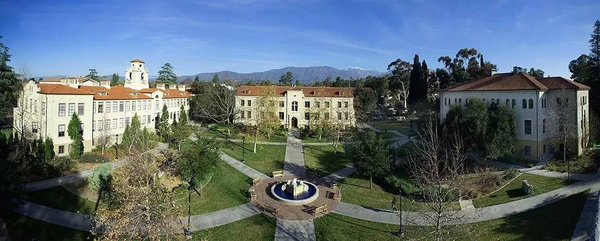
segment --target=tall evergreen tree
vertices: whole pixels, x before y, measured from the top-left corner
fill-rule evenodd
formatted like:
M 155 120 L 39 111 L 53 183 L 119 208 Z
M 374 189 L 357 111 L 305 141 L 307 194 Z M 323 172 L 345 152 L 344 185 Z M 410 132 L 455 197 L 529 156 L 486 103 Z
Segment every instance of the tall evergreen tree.
M 44 159 L 46 162 L 52 160 L 55 156 L 54 147 L 52 139 L 48 137 L 47 136 L 44 142 Z
M 582 83 L 591 87 L 590 94 L 590 109 L 596 113 L 600 113 L 600 20 L 596 20 L 589 42 L 590 46 L 590 53 L 581 55 L 576 59 L 571 61 L 569 65 L 569 69 L 572 74 L 571 78 L 576 81 Z
M 112 76 L 112 77 L 110 85 L 112 86 L 119 85 L 119 75 L 117 73 L 113 73 Z
M 0 106 L 0 118 L 5 118 L 12 114 L 13 108 L 16 107 L 19 97 L 19 93 L 21 93 L 22 87 L 21 83 L 18 78 L 18 75 L 14 72 L 12 67 L 8 65 L 11 56 L 9 53 L 9 48 L 0 41 L 0 103 L 2 103 Z M 0 40 L 3 38 L 0 36 Z
M 170 136 L 169 116 L 169 114 L 168 109 L 166 105 L 167 104 L 163 105 L 162 112 L 160 118 L 159 129 L 158 131 L 160 136 L 166 141 L 168 141 Z
M 412 70 L 410 74 L 409 85 L 409 93 L 410 93 L 408 97 L 410 103 L 413 103 L 423 98 L 422 93 L 421 87 L 422 87 L 421 83 L 422 79 L 422 71 L 421 64 L 419 58 L 419 57 L 416 53 L 413 60 L 412 69 Z
M 188 122 L 188 118 L 187 113 L 183 105 L 181 105 L 180 108 L 179 123 L 185 125 L 187 125 Z
M 72 140 L 70 156 L 73 158 L 77 159 L 83 154 L 84 150 L 83 139 L 82 134 L 83 136 L 83 131 L 81 128 L 81 122 L 79 118 L 76 113 L 73 113 L 72 117 L 68 125 L 68 134 L 71 140 Z
M 156 80 L 157 82 L 164 83 L 169 83 L 173 84 L 177 83 L 177 77 L 173 70 L 173 68 L 171 64 L 170 63 L 166 63 L 160 68 L 162 69 L 158 71 L 159 75 Z
M 94 80 L 98 80 L 99 78 L 98 73 L 96 69 L 89 69 L 89 74 L 85 76 Z
M 220 83 L 220 79 L 218 75 L 216 74 L 215 73 L 212 79 L 212 81 L 214 84 L 218 84 Z
M 428 93 L 430 92 L 429 89 L 430 88 L 429 83 L 430 79 L 435 73 L 431 74 L 429 69 L 425 60 L 423 60 L 421 67 L 422 68 L 421 73 L 422 78 L 420 84 L 420 88 L 419 88 L 421 92 L 420 95 L 423 97 L 421 98 L 427 99 Z
M 374 131 L 367 131 L 362 134 L 360 143 L 355 147 L 354 164 L 358 174 L 369 177 L 370 181 L 370 190 L 372 187 L 373 177 L 379 178 L 389 173 L 391 166 L 391 158 L 387 143 L 383 140 L 381 135 L 377 135 Z
M 283 86 L 291 86 L 293 83 L 294 78 L 292 73 L 288 71 L 283 75 L 280 77 L 279 84 Z

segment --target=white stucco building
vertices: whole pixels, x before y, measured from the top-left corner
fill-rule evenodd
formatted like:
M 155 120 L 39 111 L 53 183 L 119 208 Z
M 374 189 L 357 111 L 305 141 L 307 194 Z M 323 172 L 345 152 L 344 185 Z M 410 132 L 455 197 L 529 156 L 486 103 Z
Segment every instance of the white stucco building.
M 238 113 L 235 118 L 234 122 L 249 125 L 256 125 L 256 117 L 259 113 L 259 100 L 264 93 L 272 90 L 275 109 L 283 127 L 288 128 L 293 127 L 310 128 L 311 122 L 321 118 L 332 122 L 350 126 L 355 126 L 355 118 L 353 102 L 353 88 L 333 87 L 305 87 L 283 86 L 240 86 L 236 92 L 236 109 Z
M 179 117 L 182 104 L 186 112 L 189 111 L 189 99 L 192 95 L 185 90 L 185 85 L 176 86 L 172 85 L 167 87 L 163 84 L 157 84 L 156 88 L 149 88 L 148 74 L 144 61 L 135 58 L 125 72 L 126 77 L 124 86 L 110 86 L 110 80 L 94 80 L 84 77 L 73 77 L 45 79 L 38 83 L 31 81 L 25 84 L 17 106 L 14 110 L 13 132 L 20 134 L 22 130 L 26 138 L 35 139 L 48 137 L 53 139 L 56 155 L 68 155 L 71 141 L 67 132 L 69 122 L 73 113 L 77 113 L 83 125 L 83 135 L 85 152 L 91 151 L 98 137 L 102 134 L 114 136 L 113 140 L 120 142 L 122 134 L 126 126 L 137 113 L 143 127 L 154 130 L 164 105 L 168 106 L 169 118 L 170 122 Z
M 582 154 L 589 139 L 589 110 L 588 97 L 589 87 L 560 77 L 536 78 L 524 73 L 502 73 L 475 80 L 442 90 L 440 94 L 440 116 L 443 121 L 452 105 L 466 104 L 469 98 L 480 98 L 486 103 L 494 103 L 508 106 L 516 110 L 516 141 L 515 145 L 517 157 L 532 160 L 538 160 L 561 150 L 563 145 L 552 138 L 553 127 L 551 129 L 553 118 L 551 112 L 552 107 L 559 103 L 566 103 L 566 107 L 576 116 L 576 122 L 572 125 L 577 128 L 575 140 L 569 142 L 574 145 L 566 147 L 577 154 Z

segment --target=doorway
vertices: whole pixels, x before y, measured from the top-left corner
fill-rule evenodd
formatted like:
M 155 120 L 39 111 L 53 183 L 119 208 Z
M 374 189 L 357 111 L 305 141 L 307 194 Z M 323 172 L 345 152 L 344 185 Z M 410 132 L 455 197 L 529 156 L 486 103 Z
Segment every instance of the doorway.
M 293 128 L 298 128 L 298 120 L 295 116 L 294 118 L 293 116 L 291 124 Z

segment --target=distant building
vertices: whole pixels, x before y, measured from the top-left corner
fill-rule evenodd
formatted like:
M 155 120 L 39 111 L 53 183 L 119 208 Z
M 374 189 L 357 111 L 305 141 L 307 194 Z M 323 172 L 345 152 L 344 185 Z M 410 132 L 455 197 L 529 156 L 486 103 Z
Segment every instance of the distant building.
M 349 126 L 355 126 L 355 118 L 353 102 L 353 88 L 333 87 L 306 87 L 284 86 L 240 86 L 236 92 L 236 109 L 238 113 L 235 118 L 235 123 L 240 123 L 248 125 L 256 125 L 257 107 L 262 103 L 257 103 L 260 96 L 271 90 L 274 90 L 275 108 L 282 125 L 286 128 L 295 127 L 310 128 L 311 123 L 320 118 Z
M 68 155 L 71 142 L 67 132 L 69 122 L 73 113 L 77 113 L 83 126 L 84 151 L 91 151 L 100 135 L 110 135 L 114 136 L 113 140 L 120 142 L 126 125 L 130 123 L 133 116 L 137 114 L 143 127 L 153 130 L 159 120 L 163 105 L 167 105 L 170 123 L 179 117 L 182 104 L 186 112 L 189 111 L 189 99 L 192 95 L 185 90 L 185 85 L 172 85 L 166 88 L 164 84 L 158 84 L 156 88 L 148 88 L 148 72 L 144 65 L 144 61 L 135 58 L 127 69 L 124 86 L 110 86 L 110 80 L 95 80 L 85 77 L 72 77 L 45 79 L 38 83 L 31 81 L 25 84 L 18 105 L 14 110 L 14 132 L 20 135 L 20 127 L 23 126 L 25 137 L 31 139 L 49 137 L 53 139 L 55 152 L 59 155 Z
M 566 98 L 564 101 L 576 116 L 577 136 L 577 141 L 569 141 L 574 145 L 567 147 L 577 154 L 581 154 L 589 137 L 589 87 L 582 84 L 559 77 L 536 78 L 524 73 L 502 73 L 464 83 L 441 91 L 440 98 L 440 110 L 441 120 L 445 119 L 447 113 L 452 105 L 466 104 L 470 98 L 480 98 L 486 103 L 494 103 L 508 106 L 516 110 L 516 156 L 523 159 L 539 160 L 547 155 L 551 155 L 563 149 L 562 144 L 551 139 L 550 116 L 550 106 L 563 101 L 558 99 Z M 559 94 L 564 97 L 559 98 Z

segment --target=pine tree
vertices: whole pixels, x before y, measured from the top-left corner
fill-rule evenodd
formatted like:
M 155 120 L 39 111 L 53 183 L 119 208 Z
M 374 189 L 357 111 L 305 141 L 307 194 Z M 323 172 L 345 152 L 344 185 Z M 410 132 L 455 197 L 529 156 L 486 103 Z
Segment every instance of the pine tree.
M 90 78 L 94 80 L 98 80 L 99 79 L 98 72 L 97 73 L 96 69 L 89 69 L 89 71 L 90 71 L 88 75 L 85 76 L 89 78 Z
M 159 134 L 163 139 L 164 141 L 168 142 L 170 135 L 169 116 L 169 114 L 168 109 L 166 105 L 163 105 L 162 112 L 160 117 L 159 130 Z
M 44 160 L 47 162 L 51 160 L 55 157 L 54 146 L 52 139 L 48 137 L 47 136 L 44 142 Z
M 182 124 L 187 125 L 188 121 L 188 117 L 184 107 L 185 106 L 181 105 L 180 110 L 179 123 Z
M 419 55 L 415 54 L 409 81 L 409 102 L 413 103 L 424 98 L 422 89 L 423 85 L 422 84 L 423 80 L 422 75 L 422 69 L 421 64 L 419 60 Z
M 279 84 L 282 86 L 291 86 L 294 78 L 292 73 L 290 72 L 286 72 L 286 74 L 285 74 L 280 77 Z
M 216 74 L 215 73 L 212 79 L 212 82 L 215 84 L 219 84 L 220 82 L 219 76 Z
M 117 73 L 114 73 L 112 76 L 111 82 L 110 85 L 112 86 L 119 85 L 119 77 Z
M 158 73 L 160 74 L 159 75 L 156 80 L 157 82 L 164 83 L 169 83 L 173 84 L 177 83 L 177 76 L 176 76 L 170 63 L 165 63 L 161 68 L 161 69 Z
M 22 85 L 16 73 L 14 72 L 12 67 L 8 65 L 11 56 L 9 53 L 9 48 L 0 42 L 0 103 L 2 103 L 0 106 L 0 118 L 4 118 L 12 114 L 13 108 L 16 107 L 18 100 L 22 87 Z M 3 38 L 0 36 L 0 40 Z
M 82 155 L 84 150 L 83 139 L 82 135 L 83 131 L 81 128 L 81 122 L 76 113 L 73 113 L 72 117 L 68 125 L 68 134 L 71 140 L 72 140 L 70 156 L 75 159 L 77 159 Z
M 421 98 L 427 99 L 427 98 L 429 91 L 429 81 L 432 75 L 432 74 L 428 68 L 427 64 L 425 60 L 424 59 L 421 66 L 422 68 L 422 78 L 420 84 L 421 84 L 419 90 L 420 88 L 421 94 L 420 92 Z

